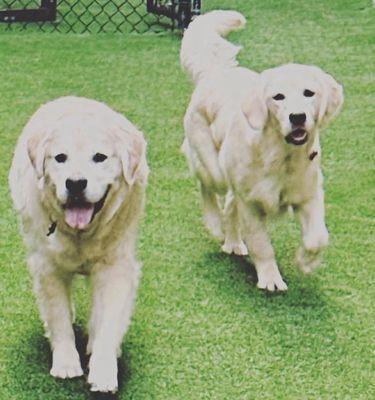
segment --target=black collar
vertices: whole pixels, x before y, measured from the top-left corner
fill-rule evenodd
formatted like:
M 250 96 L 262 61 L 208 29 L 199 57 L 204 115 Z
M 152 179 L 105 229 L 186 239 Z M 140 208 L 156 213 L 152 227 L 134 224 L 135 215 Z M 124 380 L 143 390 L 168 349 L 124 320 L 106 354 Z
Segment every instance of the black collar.
M 52 222 L 52 223 L 48 229 L 48 234 L 47 232 L 46 236 L 49 236 L 55 232 L 57 226 L 57 222 L 55 221 L 56 222 Z

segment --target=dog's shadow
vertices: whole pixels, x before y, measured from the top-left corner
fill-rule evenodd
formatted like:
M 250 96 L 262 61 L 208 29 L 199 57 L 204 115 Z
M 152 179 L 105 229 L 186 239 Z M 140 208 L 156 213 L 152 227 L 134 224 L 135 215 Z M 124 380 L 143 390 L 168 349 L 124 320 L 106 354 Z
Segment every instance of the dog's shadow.
M 238 294 L 239 289 L 245 292 L 250 303 L 255 300 L 257 307 L 263 307 L 265 311 L 269 311 L 274 307 L 276 308 L 281 305 L 292 308 L 294 312 L 303 314 L 308 309 L 318 311 L 325 314 L 329 318 L 335 311 L 335 305 L 331 303 L 322 289 L 318 278 L 317 277 L 318 271 L 311 275 L 307 276 L 297 270 L 297 268 L 291 269 L 288 267 L 286 273 L 282 274 L 284 279 L 288 285 L 289 289 L 286 292 L 280 291 L 271 292 L 257 288 L 257 274 L 255 268 L 250 259 L 246 257 L 215 252 L 211 252 L 203 254 L 203 259 L 197 260 L 198 265 L 197 272 L 203 276 L 207 284 L 217 286 L 217 290 L 224 290 L 229 294 L 235 298 Z M 218 279 L 217 267 L 220 266 L 220 279 Z M 227 275 L 227 279 L 223 279 L 222 272 Z M 216 265 L 214 269 L 208 268 L 212 265 Z
M 80 356 L 81 362 L 84 372 L 84 376 L 65 380 L 54 378 L 48 373 L 52 363 L 52 355 L 48 341 L 43 335 L 41 329 L 34 329 L 33 331 L 25 332 L 17 346 L 7 350 L 9 360 L 8 365 L 8 375 L 12 381 L 12 387 L 19 392 L 24 394 L 25 398 L 32 397 L 37 392 L 43 392 L 43 398 L 67 398 L 96 400 L 103 399 L 114 400 L 119 399 L 119 395 L 130 379 L 130 357 L 125 348 L 122 356 L 118 360 L 118 392 L 114 394 L 110 393 L 91 392 L 86 381 L 88 370 L 88 364 L 89 358 L 86 354 L 87 335 L 79 325 L 74 324 L 74 329 L 76 341 L 76 346 Z M 58 393 L 60 397 L 48 397 Z

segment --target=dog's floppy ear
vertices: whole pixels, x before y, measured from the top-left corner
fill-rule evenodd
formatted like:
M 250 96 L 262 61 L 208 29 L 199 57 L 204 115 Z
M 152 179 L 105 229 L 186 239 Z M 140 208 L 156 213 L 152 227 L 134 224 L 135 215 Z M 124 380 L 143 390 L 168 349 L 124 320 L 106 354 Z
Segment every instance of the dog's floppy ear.
M 330 121 L 340 110 L 343 103 L 344 98 L 343 93 L 343 87 L 330 75 L 326 73 L 319 69 L 317 73 L 317 78 L 320 84 L 322 89 L 321 98 L 321 103 L 319 109 L 318 121 L 320 125 L 322 125 Z
M 27 144 L 27 149 L 29 158 L 33 166 L 39 181 L 44 175 L 44 168 L 45 154 L 48 141 L 48 136 L 46 132 L 41 132 L 36 134 L 35 134 L 28 139 Z
M 265 126 L 268 115 L 268 109 L 266 103 L 264 99 L 263 88 L 257 88 L 246 100 L 246 102 L 243 108 L 243 111 L 246 117 L 251 128 L 255 130 L 263 130 L 264 126 Z
M 122 128 L 118 128 L 116 136 L 121 144 L 120 149 L 120 156 L 122 165 L 123 175 L 125 180 L 129 186 L 132 186 L 137 178 L 139 170 L 145 165 L 146 143 L 141 132 L 133 129 L 131 133 Z M 126 134 L 127 138 L 124 138 Z

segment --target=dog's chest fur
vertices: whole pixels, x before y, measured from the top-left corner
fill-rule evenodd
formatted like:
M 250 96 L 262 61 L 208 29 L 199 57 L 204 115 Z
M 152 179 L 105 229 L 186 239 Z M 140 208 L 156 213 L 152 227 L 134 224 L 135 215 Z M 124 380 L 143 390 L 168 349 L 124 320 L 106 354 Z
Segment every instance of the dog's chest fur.
M 313 194 L 320 178 L 319 159 L 310 160 L 308 156 L 308 152 L 306 147 L 300 148 L 291 147 L 282 143 L 277 143 L 273 140 L 263 140 L 254 145 L 251 152 L 252 156 L 248 168 L 250 172 L 247 179 L 248 192 L 246 196 L 247 200 L 256 205 L 264 214 L 276 214 L 286 209 L 289 205 L 296 206 L 300 205 L 307 201 Z
M 45 207 L 45 212 L 40 214 L 45 216 L 45 223 L 41 230 L 45 233 L 39 237 L 33 247 L 38 251 L 43 250 L 56 268 L 60 268 L 66 271 L 75 273 L 90 274 L 96 266 L 113 264 L 119 260 L 125 260 L 135 253 L 135 246 L 140 212 L 143 208 L 143 186 L 137 183 L 133 187 L 131 191 L 127 192 L 125 197 L 119 196 L 109 199 L 104 208 L 97 217 L 99 219 L 91 230 L 83 232 L 75 231 L 66 226 L 60 212 L 54 217 L 48 214 L 49 207 Z M 52 234 L 46 235 L 52 219 L 58 222 Z M 31 228 L 36 228 L 33 220 Z M 113 210 L 117 210 L 115 214 L 111 214 Z M 121 204 L 117 206 L 117 199 Z
M 100 224 L 91 233 L 83 232 L 72 233 L 65 225 L 62 219 L 58 220 L 54 229 L 50 233 L 51 225 L 51 219 L 49 215 L 41 212 L 38 214 L 44 217 L 37 221 L 33 219 L 23 219 L 23 229 L 25 233 L 30 232 L 38 232 L 38 234 L 30 235 L 27 241 L 31 251 L 29 258 L 41 252 L 48 256 L 49 264 L 46 268 L 51 267 L 74 273 L 90 274 L 95 267 L 101 265 L 107 265 L 112 263 L 119 259 L 124 260 L 130 255 L 134 254 L 134 250 L 136 233 L 136 224 L 138 212 L 130 207 L 125 207 L 110 223 Z M 137 208 L 142 207 L 142 199 L 136 206 Z M 121 247 L 117 243 L 122 243 Z
M 65 269 L 74 272 L 83 272 L 88 273 L 91 268 L 100 257 L 102 253 L 104 244 L 102 240 L 95 240 L 95 245 L 89 240 L 82 238 L 77 235 L 77 237 L 69 237 L 57 230 L 55 237 L 50 242 L 51 252 L 56 259 L 56 264 L 60 265 Z

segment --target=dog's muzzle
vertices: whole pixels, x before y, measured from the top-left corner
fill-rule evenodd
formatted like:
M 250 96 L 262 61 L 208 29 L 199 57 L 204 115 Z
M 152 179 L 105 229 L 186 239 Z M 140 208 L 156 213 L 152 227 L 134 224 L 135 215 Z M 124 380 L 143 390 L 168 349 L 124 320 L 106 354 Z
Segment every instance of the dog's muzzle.
M 103 207 L 110 188 L 110 185 L 106 191 L 102 198 L 98 202 L 94 203 L 89 202 L 83 197 L 70 197 L 67 202 L 63 207 L 65 211 L 65 221 L 70 227 L 74 229 L 83 230 L 91 223 L 95 216 Z

